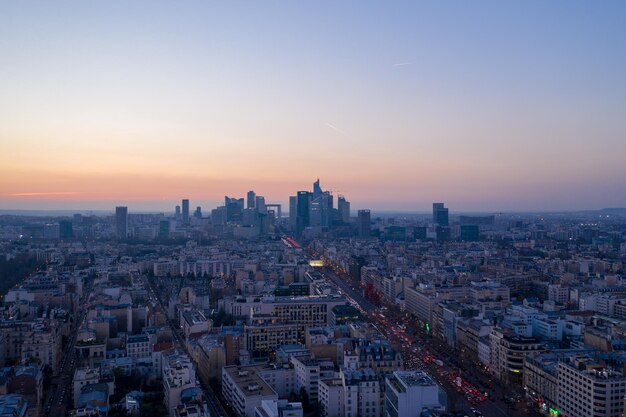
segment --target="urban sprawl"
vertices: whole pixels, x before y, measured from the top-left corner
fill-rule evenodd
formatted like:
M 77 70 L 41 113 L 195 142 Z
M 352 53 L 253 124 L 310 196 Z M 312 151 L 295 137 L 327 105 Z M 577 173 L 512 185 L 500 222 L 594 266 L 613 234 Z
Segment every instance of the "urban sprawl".
M 573 213 L 454 213 L 442 203 L 433 203 L 432 214 L 388 214 L 352 209 L 344 196 L 323 190 L 318 179 L 310 191 L 298 191 L 284 208 L 251 191 L 243 198 L 225 198 L 224 205 L 205 213 L 186 199 L 170 213 L 140 213 L 122 205 L 112 214 L 77 213 L 72 216 L 0 215 L 0 417 L 122 416 L 173 417 L 371 417 L 516 416 L 623 417 L 626 394 L 626 210 L 612 209 Z

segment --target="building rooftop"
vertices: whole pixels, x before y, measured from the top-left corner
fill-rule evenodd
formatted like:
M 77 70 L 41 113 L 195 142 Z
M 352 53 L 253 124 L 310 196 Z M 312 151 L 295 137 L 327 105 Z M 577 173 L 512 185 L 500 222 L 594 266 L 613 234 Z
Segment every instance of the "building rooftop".
M 148 336 L 144 334 L 139 334 L 141 335 L 129 335 L 127 338 L 127 343 L 134 343 L 147 342 L 149 341 Z
M 183 314 L 183 318 L 191 325 L 199 324 L 207 322 L 207 320 L 205 316 L 199 311 L 195 310 L 191 311 L 185 311 Z
M 3 395 L 0 395 L 0 417 L 13 417 L 18 416 L 25 415 L 28 404 L 26 400 L 22 395 L 16 394 L 7 394 Z
M 392 376 L 387 378 L 388 383 L 392 385 L 395 390 L 399 392 L 406 392 L 411 387 L 417 387 L 438 386 L 430 375 L 421 371 L 395 371 Z
M 253 366 L 225 366 L 222 371 L 227 373 L 244 394 L 246 397 L 276 395 L 275 391 L 259 376 L 257 369 Z

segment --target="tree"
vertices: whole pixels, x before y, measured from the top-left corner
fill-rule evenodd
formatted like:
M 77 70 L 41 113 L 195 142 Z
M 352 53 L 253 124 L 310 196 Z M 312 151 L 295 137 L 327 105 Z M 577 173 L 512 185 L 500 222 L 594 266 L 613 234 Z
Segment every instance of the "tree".
M 305 388 L 301 387 L 299 392 L 299 396 L 302 403 L 304 409 L 308 411 L 308 410 L 310 406 L 310 399 L 308 394 Z
M 215 327 L 224 326 L 234 325 L 235 321 L 234 316 L 230 315 L 232 314 L 227 314 L 224 309 L 220 309 L 217 313 L 213 318 L 213 324 Z

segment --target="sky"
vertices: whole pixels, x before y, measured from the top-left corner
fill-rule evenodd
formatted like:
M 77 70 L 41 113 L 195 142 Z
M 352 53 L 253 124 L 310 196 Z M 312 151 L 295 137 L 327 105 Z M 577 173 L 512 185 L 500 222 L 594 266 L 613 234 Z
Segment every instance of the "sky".
M 310 190 L 318 177 L 324 189 L 345 195 L 354 208 L 426 212 L 434 201 L 445 201 L 452 211 L 575 210 L 626 206 L 626 1 L 550 1 L 438 1 L 426 2 L 314 1 L 215 2 L 199 1 L 0 1 L 0 209 L 107 209 L 126 204 L 130 210 L 170 210 L 184 198 L 206 209 L 219 205 L 225 195 L 240 197 L 252 189 L 271 202 L 284 203 L 298 190 Z

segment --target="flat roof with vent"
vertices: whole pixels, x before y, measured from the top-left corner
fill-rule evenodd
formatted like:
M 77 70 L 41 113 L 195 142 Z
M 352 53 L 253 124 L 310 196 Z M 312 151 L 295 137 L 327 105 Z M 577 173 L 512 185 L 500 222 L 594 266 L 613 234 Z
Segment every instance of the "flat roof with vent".
M 223 368 L 224 372 L 227 372 L 238 388 L 244 395 L 249 397 L 254 396 L 265 396 L 276 395 L 276 393 L 259 375 L 255 366 L 228 366 Z
M 396 371 L 393 375 L 407 387 L 416 386 L 429 386 L 436 385 L 432 377 L 428 374 L 424 372 L 418 371 Z

